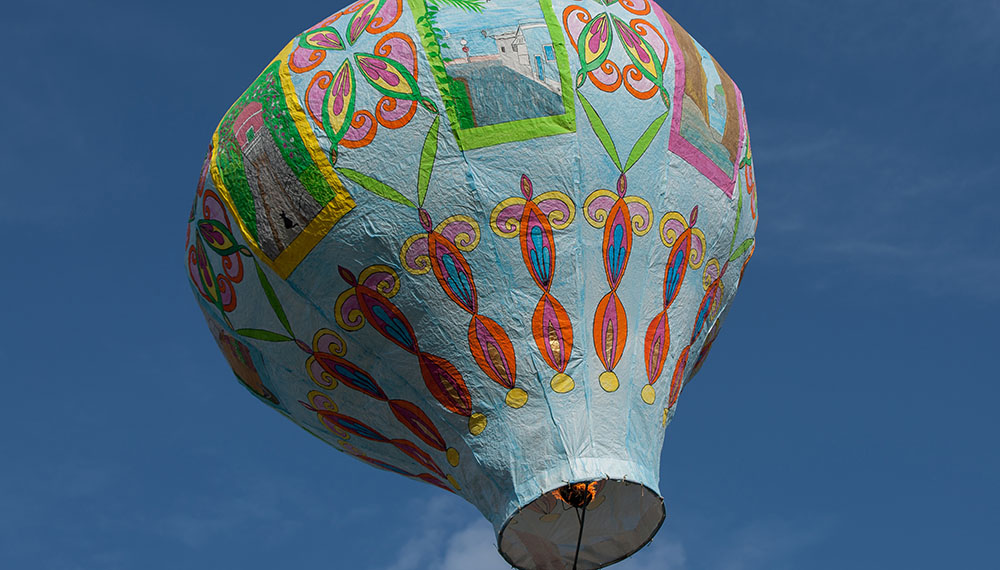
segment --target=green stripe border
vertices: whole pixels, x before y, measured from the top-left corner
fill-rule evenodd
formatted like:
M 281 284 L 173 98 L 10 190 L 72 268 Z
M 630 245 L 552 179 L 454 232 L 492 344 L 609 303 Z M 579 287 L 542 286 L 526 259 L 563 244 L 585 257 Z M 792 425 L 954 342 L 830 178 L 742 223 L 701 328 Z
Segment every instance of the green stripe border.
M 449 121 L 461 151 L 486 147 L 504 143 L 534 139 L 541 137 L 576 132 L 574 93 L 563 31 L 553 11 L 551 0 L 538 0 L 546 22 L 559 70 L 564 113 L 560 115 L 532 118 L 472 128 L 460 128 L 454 99 L 449 89 L 450 81 L 446 73 L 439 46 L 428 26 L 417 22 L 426 13 L 425 0 L 408 0 L 416 27 L 443 100 Z

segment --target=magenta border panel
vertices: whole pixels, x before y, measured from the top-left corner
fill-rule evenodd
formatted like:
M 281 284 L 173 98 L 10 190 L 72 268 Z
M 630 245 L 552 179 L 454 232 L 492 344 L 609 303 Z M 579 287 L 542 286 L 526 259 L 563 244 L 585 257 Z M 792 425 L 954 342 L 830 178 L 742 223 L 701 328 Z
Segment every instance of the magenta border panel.
M 690 142 L 681 136 L 680 129 L 686 75 L 684 55 L 675 37 L 673 27 L 658 4 L 651 3 L 664 29 L 669 44 L 675 59 L 675 88 L 673 96 L 674 109 L 668 149 L 690 164 L 722 190 L 729 198 L 733 198 L 739 166 L 739 159 L 735 162 L 732 173 L 728 174 Z M 738 86 L 734 85 L 737 101 L 737 111 L 739 126 L 739 134 L 738 157 L 743 155 L 746 135 L 742 94 Z

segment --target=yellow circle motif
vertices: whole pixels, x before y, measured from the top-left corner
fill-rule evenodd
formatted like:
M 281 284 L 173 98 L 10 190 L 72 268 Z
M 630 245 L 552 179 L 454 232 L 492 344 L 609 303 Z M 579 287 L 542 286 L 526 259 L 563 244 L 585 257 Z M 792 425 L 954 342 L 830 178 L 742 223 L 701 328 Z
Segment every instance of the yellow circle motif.
M 528 395 L 522 388 L 513 388 L 506 394 L 506 404 L 511 407 L 516 409 L 521 407 L 528 401 Z
M 472 435 L 478 435 L 482 433 L 486 427 L 487 423 L 487 419 L 485 415 L 477 412 L 472 414 L 469 419 L 469 430 Z
M 557 373 L 551 380 L 550 385 L 553 390 L 558 393 L 566 393 L 574 389 L 575 383 L 569 375 L 562 373 Z
M 607 371 L 600 374 L 599 380 L 601 387 L 607 392 L 613 392 L 617 390 L 619 386 L 619 381 L 617 375 L 613 372 Z
M 458 451 L 454 448 L 449 448 L 446 452 L 446 456 L 447 460 L 453 467 L 458 465 L 460 457 Z
M 652 385 L 647 384 L 642 388 L 641 393 L 642 400 L 646 403 L 650 405 L 654 404 L 655 396 L 655 390 Z

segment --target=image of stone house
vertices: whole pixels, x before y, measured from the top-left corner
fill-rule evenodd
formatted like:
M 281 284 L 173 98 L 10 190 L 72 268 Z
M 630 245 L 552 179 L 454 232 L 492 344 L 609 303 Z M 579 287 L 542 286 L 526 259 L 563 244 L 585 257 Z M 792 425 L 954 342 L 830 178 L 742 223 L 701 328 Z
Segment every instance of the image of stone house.
M 263 109 L 259 102 L 251 101 L 234 120 L 233 132 L 242 154 L 244 171 L 247 183 L 252 193 L 255 213 L 258 245 L 271 259 L 275 259 L 302 231 L 319 212 L 322 207 L 306 189 L 285 161 L 272 136 L 264 124 Z

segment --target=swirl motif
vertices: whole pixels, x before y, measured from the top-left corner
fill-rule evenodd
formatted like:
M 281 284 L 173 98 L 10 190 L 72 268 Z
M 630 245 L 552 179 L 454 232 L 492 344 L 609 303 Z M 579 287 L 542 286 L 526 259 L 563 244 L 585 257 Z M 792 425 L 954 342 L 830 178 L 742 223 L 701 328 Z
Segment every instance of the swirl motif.
M 630 13 L 637 15 L 648 15 L 652 9 L 649 0 L 619 0 L 618 4 Z
M 348 148 L 359 148 L 368 145 L 374 139 L 377 132 L 377 124 L 372 113 L 366 110 L 360 110 L 355 112 L 351 121 L 349 128 L 340 142 L 341 145 Z
M 301 405 L 308 410 L 314 412 L 322 425 L 340 438 L 345 440 L 352 436 L 358 437 L 378 443 L 383 443 L 391 445 L 422 466 L 428 469 L 439 479 L 445 479 L 453 483 L 454 487 L 459 488 L 453 477 L 445 474 L 432 457 L 417 447 L 413 442 L 403 439 L 391 439 L 365 423 L 355 418 L 333 410 L 336 404 L 321 392 L 314 391 L 309 393 L 310 403 L 299 401 Z M 380 461 L 389 470 L 404 474 L 408 473 L 398 468 Z M 314 402 L 323 402 L 324 407 L 317 407 Z M 418 478 L 424 479 L 423 475 Z
M 562 192 L 552 191 L 533 197 L 533 185 L 527 175 L 521 175 L 521 190 L 523 197 L 509 198 L 499 203 L 491 212 L 490 227 L 498 235 L 505 238 L 519 236 L 523 261 L 529 273 L 542 292 L 532 316 L 532 332 L 542 358 L 556 373 L 550 381 L 551 388 L 558 393 L 570 392 L 575 386 L 573 379 L 565 373 L 573 345 L 572 325 L 567 312 L 550 291 L 554 279 L 556 252 L 554 245 L 553 229 L 564 229 L 570 225 L 575 214 L 575 206 L 570 198 Z
M 593 17 L 588 10 L 578 5 L 570 5 L 563 10 L 563 25 L 569 41 L 578 54 L 580 66 L 576 81 L 578 89 L 588 80 L 601 91 L 615 92 L 623 85 L 634 98 L 645 100 L 660 94 L 665 104 L 669 107 L 669 95 L 666 90 L 663 81 L 669 50 L 669 45 L 662 34 L 653 24 L 641 18 L 634 18 L 627 23 L 619 17 L 604 12 Z M 643 16 L 650 14 L 649 0 L 620 0 L 619 5 L 632 14 Z M 630 63 L 622 67 L 609 59 L 615 37 L 629 57 Z
M 296 73 L 305 73 L 314 69 L 320 65 L 326 58 L 326 49 L 315 49 L 305 48 L 300 45 L 289 54 L 286 63 L 290 70 Z
M 469 432 L 476 436 L 485 429 L 487 421 L 485 415 L 473 411 L 471 397 L 462 376 L 452 364 L 443 358 L 421 351 L 414 331 L 405 315 L 389 299 L 398 292 L 398 277 L 392 269 L 385 266 L 372 266 L 364 270 L 358 278 L 343 266 L 339 268 L 341 276 L 350 287 L 338 297 L 335 314 L 338 324 L 346 330 L 359 330 L 366 322 L 384 337 L 418 359 L 421 375 L 429 392 L 444 407 L 454 413 L 468 418 Z
M 352 58 L 344 58 L 336 72 L 325 69 L 316 71 L 310 79 L 303 98 L 308 117 L 330 139 L 332 159 L 336 160 L 338 145 L 348 148 L 364 147 L 373 141 L 380 126 L 391 129 L 398 129 L 408 124 L 415 115 L 418 103 L 434 114 L 438 109 L 432 101 L 422 96 L 418 88 L 417 49 L 412 39 L 404 33 L 391 32 L 380 36 L 371 53 L 354 53 Z M 329 53 L 351 50 L 363 31 L 376 35 L 386 31 L 398 22 L 402 8 L 401 0 L 369 0 L 359 2 L 321 22 L 299 35 L 291 52 L 284 63 L 292 73 L 300 74 L 313 71 L 325 61 Z M 355 66 L 367 83 L 383 95 L 372 110 L 356 109 L 357 93 Z M 331 24 L 340 17 L 352 13 L 345 39 Z
M 598 304 L 593 323 L 594 348 L 605 369 L 599 376 L 599 383 L 605 391 L 612 392 L 618 389 L 619 381 L 614 369 L 624 352 L 627 339 L 627 314 L 616 292 L 624 275 L 630 253 L 633 237 L 645 235 L 651 227 L 652 210 L 647 201 L 637 197 L 627 196 L 627 180 L 624 171 L 619 178 L 616 194 L 606 189 L 598 189 L 590 194 L 584 204 L 584 215 L 591 226 L 604 229 L 602 247 L 605 269 L 609 290 Z
M 221 199 L 214 189 L 207 187 L 207 178 L 198 182 L 203 187 L 201 201 L 201 218 L 191 222 L 196 230 L 193 244 L 188 245 L 188 261 L 189 275 L 193 284 L 202 297 L 216 307 L 227 324 L 231 324 L 227 314 L 235 310 L 237 306 L 237 298 L 234 285 L 243 281 L 244 271 L 242 255 L 251 255 L 248 249 L 236 241 L 228 213 Z M 219 256 L 220 272 L 216 271 L 208 255 L 209 249 Z
M 652 320 L 647 329 L 644 347 L 644 353 L 647 376 L 647 383 L 642 389 L 640 394 L 643 401 L 652 406 L 656 396 L 654 385 L 662 373 L 670 343 L 670 329 L 667 311 L 677 297 L 684 280 L 687 268 L 696 269 L 701 266 L 705 247 L 705 238 L 701 230 L 694 227 L 698 216 L 698 209 L 696 205 L 686 220 L 680 212 L 669 212 L 664 215 L 660 224 L 660 236 L 665 246 L 672 248 L 664 271 L 662 309 Z
M 452 466 L 457 466 L 459 461 L 458 451 L 453 448 L 448 448 L 438 429 L 430 418 L 417 405 L 407 401 L 390 398 L 372 376 L 345 358 L 346 352 L 346 343 L 337 333 L 328 329 L 321 329 L 314 334 L 311 351 L 305 344 L 299 346 L 309 354 L 306 364 L 307 370 L 315 383 L 324 389 L 332 390 L 341 384 L 387 404 L 398 422 L 431 448 L 445 453 L 448 461 Z
M 468 216 L 454 215 L 434 226 L 428 213 L 422 208 L 418 208 L 418 218 L 425 231 L 406 240 L 400 251 L 400 259 L 404 269 L 413 274 L 420 275 L 432 270 L 441 288 L 452 301 L 471 315 L 468 333 L 469 349 L 481 370 L 492 380 L 508 390 L 505 401 L 510 407 L 519 408 L 527 402 L 528 396 L 524 390 L 516 386 L 516 361 L 513 345 L 503 327 L 488 317 L 479 313 L 478 297 L 472 271 L 463 253 L 473 251 L 481 240 L 478 223 Z

